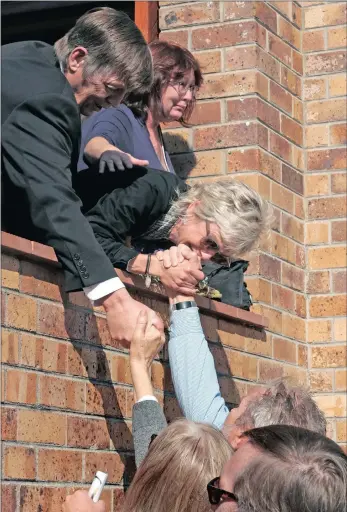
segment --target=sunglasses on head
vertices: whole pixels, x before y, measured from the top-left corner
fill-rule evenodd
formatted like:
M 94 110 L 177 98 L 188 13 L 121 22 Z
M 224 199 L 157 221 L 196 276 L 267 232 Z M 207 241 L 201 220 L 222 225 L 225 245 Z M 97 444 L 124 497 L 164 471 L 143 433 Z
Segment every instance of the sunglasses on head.
M 218 505 L 223 501 L 232 501 L 237 502 L 238 500 L 235 494 L 231 492 L 220 489 L 219 485 L 220 477 L 216 477 L 208 483 L 207 488 L 208 495 L 210 504 L 214 505 Z

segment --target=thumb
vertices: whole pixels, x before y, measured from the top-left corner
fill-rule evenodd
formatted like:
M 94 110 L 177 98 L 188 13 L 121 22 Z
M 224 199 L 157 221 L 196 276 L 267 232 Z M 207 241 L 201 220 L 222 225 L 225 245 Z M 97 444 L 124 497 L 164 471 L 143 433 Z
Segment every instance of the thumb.
M 148 316 L 147 311 L 143 310 L 141 310 L 138 316 L 136 325 L 133 337 L 136 338 L 143 338 L 145 334 L 148 322 Z
M 131 162 L 135 165 L 141 166 L 145 166 L 149 165 L 149 161 L 145 160 L 135 159 L 137 158 L 131 157 Z

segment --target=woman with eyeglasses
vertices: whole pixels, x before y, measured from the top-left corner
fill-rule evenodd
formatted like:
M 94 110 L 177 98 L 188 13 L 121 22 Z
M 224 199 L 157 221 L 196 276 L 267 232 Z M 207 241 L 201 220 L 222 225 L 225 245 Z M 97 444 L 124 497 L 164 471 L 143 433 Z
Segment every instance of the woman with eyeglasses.
M 85 121 L 82 126 L 82 142 L 78 170 L 83 171 L 94 165 L 98 165 L 100 172 L 130 169 L 135 165 L 140 165 L 175 173 L 168 153 L 165 149 L 160 124 L 175 121 L 179 122 L 185 125 L 188 121 L 194 107 L 197 92 L 203 81 L 199 64 L 192 54 L 188 50 L 177 45 L 163 41 L 155 41 L 149 45 L 153 59 L 154 81 L 148 98 L 127 97 L 123 105 L 102 110 Z M 144 103 L 148 103 L 147 107 L 143 108 Z

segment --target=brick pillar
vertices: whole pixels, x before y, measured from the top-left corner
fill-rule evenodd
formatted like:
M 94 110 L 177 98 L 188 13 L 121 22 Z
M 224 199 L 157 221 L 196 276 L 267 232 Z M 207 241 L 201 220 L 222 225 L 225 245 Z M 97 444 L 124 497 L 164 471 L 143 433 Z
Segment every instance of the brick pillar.
M 318 392 L 317 401 L 330 419 L 331 436 L 341 443 L 346 443 L 346 411 L 346 269 L 346 123 L 346 3 L 317 2 L 304 8 L 303 52 L 305 56 L 304 101 L 306 155 L 305 186 L 306 230 L 305 234 L 307 273 L 306 291 L 308 300 L 307 340 L 309 348 L 308 366 L 311 389 Z
M 298 382 L 310 384 L 328 417 L 346 417 L 346 403 L 342 393 L 346 384 L 345 319 L 341 316 L 346 313 L 345 267 L 346 213 L 345 139 L 346 135 L 345 118 L 346 107 L 343 97 L 346 93 L 345 66 L 345 3 L 319 2 L 226 2 L 161 2 L 160 7 L 160 38 L 186 45 L 198 58 L 203 68 L 205 79 L 192 120 L 193 127 L 183 129 L 177 125 L 168 126 L 165 135 L 176 168 L 184 173 L 190 172 L 189 179 L 214 180 L 218 177 L 240 179 L 259 191 L 274 206 L 275 222 L 270 239 L 261 243 L 258 249 L 251 254 L 247 281 L 256 303 L 253 309 L 269 318 L 269 327 L 262 354 L 270 359 L 259 363 L 257 378 L 261 382 L 280 375 L 293 375 Z M 330 434 L 343 444 L 346 440 L 343 421 L 333 419 Z

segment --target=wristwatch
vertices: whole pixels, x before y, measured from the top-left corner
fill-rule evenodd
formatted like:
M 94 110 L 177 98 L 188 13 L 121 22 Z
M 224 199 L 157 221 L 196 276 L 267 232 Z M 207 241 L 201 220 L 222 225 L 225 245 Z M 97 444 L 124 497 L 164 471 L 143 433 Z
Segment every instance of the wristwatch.
M 195 301 L 182 301 L 184 302 L 179 302 L 172 305 L 171 306 L 171 312 L 178 310 L 194 307 L 197 307 L 197 305 Z

